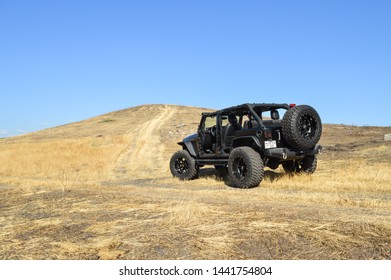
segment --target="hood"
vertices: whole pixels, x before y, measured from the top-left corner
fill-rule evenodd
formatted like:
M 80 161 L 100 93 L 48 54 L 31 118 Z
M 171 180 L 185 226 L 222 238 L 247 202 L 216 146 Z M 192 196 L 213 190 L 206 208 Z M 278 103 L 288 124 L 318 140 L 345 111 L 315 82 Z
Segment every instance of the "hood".
M 184 138 L 182 142 L 187 142 L 197 139 L 199 137 L 197 133 L 193 133 L 195 134 L 192 134 Z

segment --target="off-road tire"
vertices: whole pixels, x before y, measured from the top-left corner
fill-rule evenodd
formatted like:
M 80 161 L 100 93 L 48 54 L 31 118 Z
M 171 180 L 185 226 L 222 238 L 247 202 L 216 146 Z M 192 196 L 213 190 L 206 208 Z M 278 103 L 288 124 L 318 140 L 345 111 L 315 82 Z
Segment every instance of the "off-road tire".
M 199 169 L 194 158 L 185 150 L 180 150 L 175 153 L 171 158 L 170 163 L 170 170 L 173 176 L 178 178 L 181 180 L 190 180 L 194 179 L 198 177 Z
M 283 168 L 285 172 L 290 173 L 297 173 L 312 174 L 316 171 L 317 165 L 317 157 L 315 156 L 307 156 L 300 160 L 295 160 L 289 161 L 282 163 Z
M 320 139 L 322 132 L 322 125 L 320 117 L 316 110 L 310 106 L 306 105 L 301 105 L 290 108 L 285 114 L 282 121 L 282 134 L 284 139 L 287 144 L 294 148 L 301 149 L 309 149 L 313 148 L 317 144 Z
M 243 188 L 251 188 L 255 187 L 259 185 L 263 179 L 264 175 L 264 164 L 262 159 L 256 151 L 249 147 L 239 147 L 234 149 L 231 153 L 229 157 L 228 164 L 229 178 L 231 183 L 234 187 Z

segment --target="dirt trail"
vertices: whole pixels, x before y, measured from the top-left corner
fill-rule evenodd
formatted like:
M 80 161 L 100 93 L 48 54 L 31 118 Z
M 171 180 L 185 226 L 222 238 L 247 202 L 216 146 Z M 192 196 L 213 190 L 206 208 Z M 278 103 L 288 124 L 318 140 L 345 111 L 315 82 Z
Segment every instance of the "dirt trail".
M 115 179 L 130 179 L 151 177 L 156 177 L 156 174 L 160 174 L 164 172 L 165 166 L 163 155 L 165 147 L 160 140 L 160 133 L 157 133 L 165 123 L 169 121 L 177 109 L 167 106 L 165 106 L 160 113 L 136 127 L 129 130 L 125 136 L 128 144 L 128 148 L 124 153 L 120 155 L 113 171 Z

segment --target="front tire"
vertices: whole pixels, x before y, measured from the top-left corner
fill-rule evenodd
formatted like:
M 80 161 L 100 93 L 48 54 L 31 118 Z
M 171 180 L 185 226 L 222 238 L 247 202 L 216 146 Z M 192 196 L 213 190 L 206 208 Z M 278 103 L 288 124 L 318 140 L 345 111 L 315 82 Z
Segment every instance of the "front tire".
M 245 188 L 251 188 L 255 187 L 259 185 L 263 179 L 264 175 L 264 164 L 262 159 L 256 151 L 249 147 L 240 147 L 236 148 L 231 152 L 228 163 L 228 168 L 230 179 L 234 187 Z
M 199 169 L 194 158 L 185 150 L 181 150 L 181 151 L 176 152 L 172 157 L 170 161 L 170 170 L 173 176 L 180 179 L 181 180 L 190 180 L 194 179 L 198 177 Z

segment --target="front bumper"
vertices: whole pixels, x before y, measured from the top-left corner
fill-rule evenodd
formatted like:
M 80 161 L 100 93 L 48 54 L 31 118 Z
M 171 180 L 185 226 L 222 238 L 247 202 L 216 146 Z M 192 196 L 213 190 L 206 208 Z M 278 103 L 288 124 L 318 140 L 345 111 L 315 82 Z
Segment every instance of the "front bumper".
M 286 148 L 276 148 L 268 149 L 264 151 L 265 156 L 282 160 L 285 160 L 300 159 L 306 156 L 309 156 L 321 154 L 323 149 L 321 145 L 316 145 L 313 149 L 301 150 L 294 150 Z

